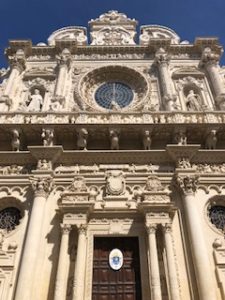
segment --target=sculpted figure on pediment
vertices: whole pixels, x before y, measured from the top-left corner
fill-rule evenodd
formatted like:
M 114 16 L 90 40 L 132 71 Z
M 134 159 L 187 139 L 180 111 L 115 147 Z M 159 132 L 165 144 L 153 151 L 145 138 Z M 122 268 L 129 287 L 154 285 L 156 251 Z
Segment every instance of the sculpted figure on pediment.
M 193 91 L 195 90 L 190 90 L 187 95 L 186 98 L 186 102 L 187 110 L 192 111 L 200 111 L 202 109 L 201 100 L 200 96 Z
M 36 88 L 35 87 L 33 94 L 30 95 L 29 98 L 30 101 L 27 107 L 27 110 L 31 112 L 37 112 L 41 111 L 41 109 L 43 105 L 43 98 L 41 94 L 40 95 L 40 90 Z

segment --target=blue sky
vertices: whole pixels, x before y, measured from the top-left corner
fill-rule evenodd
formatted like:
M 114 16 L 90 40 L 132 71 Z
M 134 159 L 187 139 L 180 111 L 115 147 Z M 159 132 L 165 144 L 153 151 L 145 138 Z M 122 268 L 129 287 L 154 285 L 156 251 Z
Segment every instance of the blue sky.
M 188 40 L 192 43 L 197 36 L 218 36 L 222 45 L 225 47 L 225 0 L 141 0 L 60 0 L 0 0 L 0 65 L 5 67 L 6 63 L 3 53 L 4 49 L 7 45 L 9 39 L 31 39 L 34 44 L 46 41 L 51 32 L 64 26 L 73 25 L 87 26 L 88 21 L 109 10 L 117 10 L 125 13 L 130 17 L 139 20 L 139 25 L 158 24 L 170 27 L 178 33 L 182 40 Z M 223 54 L 222 63 L 225 66 L 225 59 Z

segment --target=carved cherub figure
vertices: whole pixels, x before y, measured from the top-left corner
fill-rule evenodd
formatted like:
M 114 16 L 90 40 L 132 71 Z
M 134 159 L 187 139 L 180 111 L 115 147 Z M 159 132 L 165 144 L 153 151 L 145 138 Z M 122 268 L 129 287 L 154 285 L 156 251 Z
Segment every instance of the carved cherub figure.
M 217 141 L 217 137 L 216 135 L 217 131 L 215 130 L 211 130 L 209 134 L 207 136 L 205 142 L 205 148 L 211 150 L 217 149 L 216 148 Z
M 143 138 L 143 142 L 144 150 L 150 150 L 151 148 L 151 141 L 152 143 L 151 135 L 149 130 L 145 130 L 144 133 Z
M 81 128 L 78 133 L 77 148 L 80 150 L 87 150 L 87 146 L 88 132 L 85 128 Z
M 19 151 L 20 149 L 20 134 L 18 130 L 17 129 L 13 129 L 15 130 L 12 130 L 12 136 L 13 134 L 11 144 L 13 152 L 14 151 Z
M 54 130 L 49 128 L 50 129 L 43 129 L 42 131 L 42 135 L 41 135 L 43 140 L 43 144 L 45 147 L 52 146 L 53 146 L 54 132 Z
M 110 145 L 111 150 L 119 150 L 119 139 L 118 132 L 114 130 L 110 130 L 110 135 L 111 143 L 111 147 Z

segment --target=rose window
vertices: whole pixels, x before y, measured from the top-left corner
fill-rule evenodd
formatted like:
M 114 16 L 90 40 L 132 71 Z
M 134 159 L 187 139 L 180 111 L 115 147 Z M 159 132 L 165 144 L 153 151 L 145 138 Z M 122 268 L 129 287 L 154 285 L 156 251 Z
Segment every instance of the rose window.
M 22 218 L 20 210 L 14 207 L 8 207 L 10 208 L 6 208 L 0 211 L 0 229 L 4 229 L 8 231 L 10 231 L 14 230 L 17 225 L 19 225 L 20 221 L 21 217 Z
M 212 224 L 218 229 L 225 231 L 225 206 L 222 206 L 216 205 L 209 208 L 209 218 Z

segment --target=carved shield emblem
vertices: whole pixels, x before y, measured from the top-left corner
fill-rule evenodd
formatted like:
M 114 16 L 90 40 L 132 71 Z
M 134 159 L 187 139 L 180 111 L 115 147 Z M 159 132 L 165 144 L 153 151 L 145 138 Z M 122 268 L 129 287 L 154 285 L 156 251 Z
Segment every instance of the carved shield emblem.
M 114 171 L 108 171 L 106 175 L 106 194 L 117 195 L 119 195 L 123 193 L 125 188 L 125 181 L 124 176 L 122 171 L 112 170 Z

